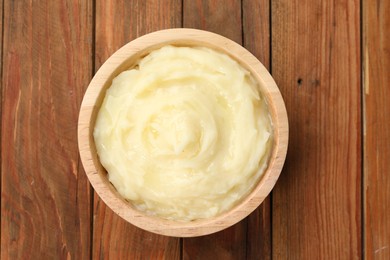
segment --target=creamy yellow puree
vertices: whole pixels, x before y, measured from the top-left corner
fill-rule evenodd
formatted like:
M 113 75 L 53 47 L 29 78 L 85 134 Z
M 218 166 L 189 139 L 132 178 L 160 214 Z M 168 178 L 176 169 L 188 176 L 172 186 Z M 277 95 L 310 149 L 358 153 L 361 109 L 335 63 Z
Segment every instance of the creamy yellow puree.
M 98 113 L 94 134 L 97 151 L 101 162 L 107 171 L 109 180 L 116 188 L 121 195 L 139 209 L 164 218 L 185 221 L 213 217 L 233 207 L 253 188 L 267 167 L 267 159 L 270 151 L 272 127 L 267 105 L 250 73 L 229 56 L 204 47 L 182 47 L 166 46 L 152 52 L 140 61 L 135 68 L 123 72 L 116 77 L 107 91 L 102 105 Z

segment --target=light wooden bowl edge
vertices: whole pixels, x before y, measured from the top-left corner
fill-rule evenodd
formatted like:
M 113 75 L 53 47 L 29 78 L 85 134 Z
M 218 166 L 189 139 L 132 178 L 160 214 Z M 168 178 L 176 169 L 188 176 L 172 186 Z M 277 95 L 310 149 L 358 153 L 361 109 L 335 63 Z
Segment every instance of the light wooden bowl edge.
M 89 85 L 81 105 L 78 126 L 78 138 L 80 157 L 86 173 L 91 184 L 102 200 L 117 214 L 132 224 L 155 233 L 171 236 L 190 237 L 210 234 L 221 230 L 238 222 L 257 208 L 270 192 L 274 186 L 281 172 L 286 155 L 288 142 L 288 125 L 287 114 L 283 99 L 275 82 L 264 66 L 248 51 L 238 44 L 222 36 L 209 32 L 192 29 L 167 29 L 169 30 L 158 31 L 141 37 L 125 45 L 115 53 L 102 65 Z M 96 164 L 97 156 L 93 154 L 95 150 L 91 134 L 91 119 L 96 108 L 95 101 L 102 97 L 101 91 L 105 86 L 110 77 L 113 77 L 112 67 L 120 67 L 125 63 L 129 56 L 134 55 L 142 50 L 172 43 L 186 45 L 186 41 L 190 45 L 197 45 L 202 44 L 227 52 L 251 71 L 259 82 L 262 88 L 261 92 L 266 96 L 273 114 L 272 119 L 275 127 L 274 132 L 275 144 L 269 166 L 256 187 L 241 203 L 229 211 L 212 219 L 189 222 L 172 221 L 149 216 L 135 209 L 117 194 L 111 184 L 107 184 L 108 180 L 102 176 L 101 169 Z

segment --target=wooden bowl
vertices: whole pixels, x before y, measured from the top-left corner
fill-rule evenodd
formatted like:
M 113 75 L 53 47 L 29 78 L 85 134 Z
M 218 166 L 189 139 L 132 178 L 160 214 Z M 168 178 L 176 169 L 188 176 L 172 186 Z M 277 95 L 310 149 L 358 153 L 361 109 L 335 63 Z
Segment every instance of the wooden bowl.
M 200 236 L 216 232 L 231 226 L 244 218 L 257 208 L 270 192 L 278 178 L 285 160 L 288 142 L 288 119 L 283 99 L 275 82 L 264 66 L 248 51 L 238 44 L 222 36 L 210 32 L 192 29 L 169 29 L 151 33 L 138 38 L 122 47 L 107 60 L 98 71 L 92 80 L 84 96 L 80 111 L 78 125 L 78 136 L 79 150 L 83 166 L 91 184 L 102 200 L 117 214 L 132 224 L 140 228 L 156 233 L 169 236 L 186 237 Z M 94 143 L 93 132 L 97 113 L 101 105 L 107 88 L 111 85 L 112 79 L 121 72 L 130 68 L 141 58 L 151 51 L 168 44 L 179 46 L 205 46 L 219 51 L 228 54 L 248 70 L 259 83 L 261 93 L 267 100 L 273 124 L 273 145 L 267 170 L 263 174 L 251 193 L 244 198 L 241 202 L 230 210 L 213 218 L 186 222 L 168 220 L 148 215 L 136 209 L 120 195 L 108 180 L 107 173 L 99 161 Z

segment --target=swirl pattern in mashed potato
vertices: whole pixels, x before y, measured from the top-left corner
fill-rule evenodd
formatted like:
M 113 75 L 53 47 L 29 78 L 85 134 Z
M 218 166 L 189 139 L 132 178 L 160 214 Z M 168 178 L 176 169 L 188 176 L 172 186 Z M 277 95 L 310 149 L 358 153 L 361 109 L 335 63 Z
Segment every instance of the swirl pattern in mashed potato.
M 138 62 L 138 67 L 123 72 L 116 77 L 107 91 L 102 105 L 98 113 L 94 133 L 95 142 L 100 161 L 107 171 L 109 180 L 116 188 L 121 195 L 139 209 L 164 218 L 185 221 L 212 217 L 232 208 L 251 190 L 265 170 L 271 147 L 272 124 L 265 100 L 259 93 L 259 88 L 248 71 L 227 55 L 202 47 L 182 47 L 166 46 L 154 51 Z

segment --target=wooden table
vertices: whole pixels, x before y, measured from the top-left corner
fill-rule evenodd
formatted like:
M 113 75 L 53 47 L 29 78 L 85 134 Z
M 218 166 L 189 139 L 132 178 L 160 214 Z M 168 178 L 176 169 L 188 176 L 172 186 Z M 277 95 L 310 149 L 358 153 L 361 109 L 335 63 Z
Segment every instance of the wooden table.
M 235 259 L 390 259 L 390 14 L 390 0 L 335 0 L 323 1 L 293 0 L 163 0 L 106 1 L 102 0 L 1 0 L 1 77 L 2 81 L 1 134 L 1 259 Z M 80 163 L 77 146 L 76 129 L 79 108 L 85 89 L 97 69 L 114 51 L 132 39 L 149 32 L 169 27 L 186 27 L 206 29 L 226 36 L 243 45 L 261 60 L 271 71 L 285 99 L 290 123 L 290 141 L 286 164 L 275 189 L 258 210 L 230 229 L 205 237 L 183 239 L 159 236 L 138 229 L 119 218 L 94 194 Z

